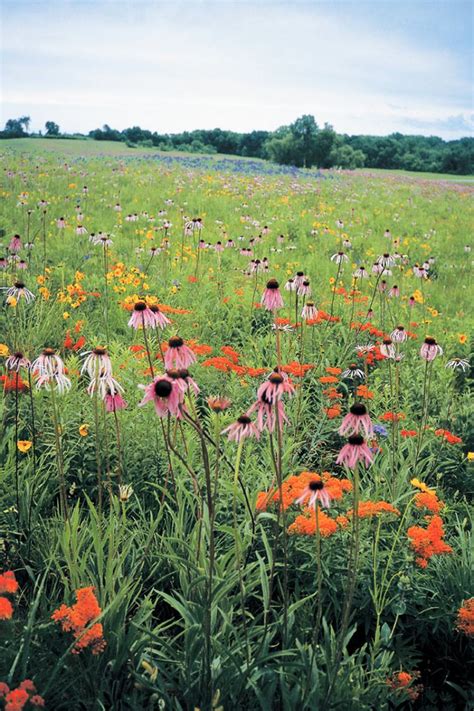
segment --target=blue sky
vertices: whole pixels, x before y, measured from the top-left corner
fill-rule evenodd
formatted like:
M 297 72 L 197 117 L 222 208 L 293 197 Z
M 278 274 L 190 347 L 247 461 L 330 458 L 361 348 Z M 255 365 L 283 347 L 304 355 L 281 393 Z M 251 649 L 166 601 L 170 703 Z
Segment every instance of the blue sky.
M 120 129 L 133 125 L 165 132 L 217 127 L 245 131 L 257 128 L 272 130 L 304 113 L 313 113 L 319 123 L 329 122 L 340 132 L 384 135 L 396 131 L 453 138 L 472 134 L 474 122 L 473 89 L 473 3 L 462 0 L 410 0 L 279 2 L 235 2 L 116 0 L 2 0 L 1 121 L 24 114 L 32 116 L 32 129 L 42 129 L 46 120 L 55 120 L 64 131 L 86 131 L 106 123 Z

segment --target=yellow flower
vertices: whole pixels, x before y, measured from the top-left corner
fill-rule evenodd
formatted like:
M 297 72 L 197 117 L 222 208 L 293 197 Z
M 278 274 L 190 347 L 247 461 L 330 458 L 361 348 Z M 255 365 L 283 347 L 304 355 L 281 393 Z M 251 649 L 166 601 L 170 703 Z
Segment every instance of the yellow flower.
M 458 334 L 458 340 L 460 344 L 464 344 L 467 342 L 468 338 L 466 334 Z
M 429 488 L 424 482 L 422 482 L 416 478 L 415 478 L 410 481 L 411 485 L 417 488 L 426 493 L 430 493 L 434 492 L 434 489 Z
M 474 461 L 474 452 L 469 452 L 468 451 L 467 456 L 468 461 Z
M 8 296 L 6 300 L 7 304 L 12 307 L 16 307 L 17 303 L 17 299 L 13 296 Z
M 7 345 L 2 343 L 0 343 L 0 356 L 4 356 L 5 357 L 9 355 L 9 349 Z
M 65 311 L 64 313 L 63 311 L 63 319 L 65 320 L 69 318 L 70 316 L 69 312 Z
M 85 423 L 79 426 L 79 433 L 82 437 L 86 437 L 89 433 L 89 425 Z
M 45 283 L 45 277 L 43 275 L 39 275 L 36 280 L 39 285 L 44 285 Z
M 26 453 L 31 447 L 32 445 L 32 441 L 26 440 L 18 440 L 17 442 L 17 446 L 20 452 Z

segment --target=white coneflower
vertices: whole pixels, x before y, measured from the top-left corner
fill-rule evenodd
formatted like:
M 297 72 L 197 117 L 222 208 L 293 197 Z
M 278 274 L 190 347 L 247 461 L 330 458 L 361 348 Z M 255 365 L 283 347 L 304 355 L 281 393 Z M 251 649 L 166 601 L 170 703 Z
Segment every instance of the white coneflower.
M 124 392 L 123 387 L 110 375 L 100 377 L 96 377 L 90 381 L 87 392 L 91 397 L 97 391 L 101 399 L 105 400 L 107 395 L 115 396 L 117 393 Z
M 468 360 L 456 357 L 447 362 L 445 367 L 451 369 L 455 370 L 459 369 L 465 372 L 470 368 L 470 364 Z
M 375 345 L 373 344 L 367 344 L 363 345 L 358 345 L 355 347 L 355 351 L 360 355 L 364 355 L 369 353 L 375 349 Z
M 341 251 L 332 255 L 330 259 L 334 262 L 339 265 L 345 262 L 348 262 L 349 260 L 348 256 L 343 252 Z
M 311 320 L 316 319 L 318 315 L 318 311 L 313 301 L 308 301 L 304 306 L 301 313 L 302 318 L 306 320 Z
M 344 239 L 342 245 L 345 249 L 352 249 L 352 244 L 350 240 L 346 239 Z
M 71 383 L 64 373 L 64 364 L 61 358 L 57 355 L 55 350 L 51 348 L 45 348 L 40 356 L 32 363 L 31 367 L 32 373 L 38 376 L 36 384 L 37 390 L 51 383 L 55 383 L 59 393 L 62 393 L 71 387 Z
M 347 369 L 342 372 L 341 377 L 347 379 L 359 379 L 364 380 L 364 371 L 355 364 L 350 364 Z
M 118 497 L 119 497 L 119 501 L 123 503 L 127 502 L 131 497 L 133 493 L 133 487 L 129 484 L 125 485 L 121 484 L 118 488 L 119 488 L 119 492 Z
M 296 284 L 294 279 L 293 278 L 289 278 L 286 283 L 285 282 L 284 289 L 287 291 L 295 291 L 296 289 Z
M 391 359 L 395 359 L 396 355 L 396 351 L 391 339 L 384 339 L 380 347 L 380 352 L 387 358 Z
M 21 367 L 27 369 L 31 367 L 31 362 L 22 353 L 18 351 L 9 356 L 6 361 L 5 365 L 8 371 L 13 371 L 18 373 Z
M 12 287 L 7 288 L 2 286 L 2 289 L 6 289 L 6 298 L 12 297 L 18 300 L 23 298 L 27 303 L 34 301 L 35 295 L 31 291 L 27 289 L 24 283 L 17 280 Z
M 384 253 L 384 254 L 378 257 L 377 262 L 380 265 L 385 269 L 385 268 L 389 268 L 395 264 L 395 260 L 393 256 L 388 253 Z
M 311 291 L 310 282 L 307 278 L 298 287 L 297 292 L 298 296 L 304 296 L 306 297 L 311 295 Z
M 361 278 L 365 279 L 369 277 L 369 273 L 368 272 L 365 268 L 364 266 L 360 266 L 355 270 L 353 274 L 354 278 Z
M 99 377 L 112 376 L 112 364 L 106 349 L 101 347 L 97 347 L 92 350 L 83 354 L 86 358 L 81 369 L 81 374 L 86 372 L 91 379 L 95 379 Z
M 381 274 L 384 270 L 383 266 L 375 262 L 372 266 L 371 271 L 373 274 L 377 274 L 377 275 Z

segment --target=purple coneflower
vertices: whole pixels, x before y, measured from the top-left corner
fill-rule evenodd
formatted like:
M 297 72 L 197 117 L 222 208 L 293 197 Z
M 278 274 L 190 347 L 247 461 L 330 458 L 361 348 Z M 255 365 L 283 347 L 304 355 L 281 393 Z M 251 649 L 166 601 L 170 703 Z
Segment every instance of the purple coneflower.
M 354 469 L 359 461 L 363 463 L 368 467 L 373 461 L 373 455 L 362 435 L 358 434 L 349 436 L 347 443 L 342 448 L 338 455 L 336 462 L 338 464 L 343 464 L 352 469 Z
M 392 298 L 398 298 L 400 295 L 400 290 L 398 286 L 397 285 L 393 285 L 388 292 L 388 296 Z
M 385 358 L 394 359 L 396 356 L 396 351 L 391 339 L 384 339 L 380 347 L 380 351 Z
M 171 323 L 170 318 L 169 320 L 156 304 L 152 304 L 149 308 L 153 315 L 154 319 L 154 327 L 157 327 L 163 329 Z
M 324 482 L 321 478 L 315 478 L 309 482 L 303 491 L 302 495 L 295 500 L 295 503 L 299 504 L 303 504 L 305 503 L 310 507 L 316 508 L 316 503 L 319 501 L 323 507 L 330 508 L 331 501 L 332 497 Z
M 156 412 L 159 417 L 165 417 L 169 414 L 181 419 L 182 415 L 180 408 L 182 401 L 182 392 L 177 381 L 172 379 L 168 376 L 158 375 L 145 389 L 145 394 L 142 400 L 139 404 L 140 407 L 151 401 L 154 403 Z
M 301 296 L 308 297 L 311 295 L 311 291 L 310 282 L 308 279 L 304 279 L 302 283 L 298 286 L 297 292 L 298 296 Z
M 312 320 L 317 318 L 318 312 L 317 308 L 315 306 L 314 302 L 308 301 L 304 306 L 301 313 L 302 318 L 308 320 Z
M 12 252 L 18 252 L 20 251 L 22 246 L 22 242 L 20 236 L 21 235 L 15 234 L 11 239 L 9 245 L 9 251 Z
M 27 368 L 27 369 L 31 367 L 31 363 L 28 358 L 25 357 L 22 352 L 15 352 L 7 358 L 5 364 L 6 368 L 10 371 L 19 372 L 20 368 Z
M 112 394 L 110 391 L 105 394 L 104 400 L 105 408 L 107 412 L 113 412 L 127 408 L 128 404 L 127 403 L 119 392 Z
M 53 381 L 56 385 L 58 393 L 62 393 L 71 387 L 71 383 L 64 373 L 64 364 L 61 358 L 57 355 L 55 350 L 51 348 L 45 348 L 40 356 L 32 363 L 31 368 L 33 374 L 38 376 L 36 386 L 37 390 Z
M 127 325 L 135 329 L 142 327 L 155 328 L 155 316 L 154 314 L 145 301 L 137 301 L 134 305 L 132 314 Z
M 344 418 L 338 431 L 341 436 L 359 434 L 361 431 L 367 439 L 373 432 L 373 426 L 366 406 L 362 403 L 356 403 L 351 406 L 349 413 Z
M 228 433 L 228 440 L 240 443 L 241 440 L 252 436 L 259 440 L 260 433 L 255 424 L 248 415 L 244 414 L 239 417 L 236 421 L 222 431 L 221 434 Z
M 267 310 L 273 311 L 283 307 L 284 305 L 282 297 L 279 288 L 279 282 L 275 279 L 270 279 L 267 283 L 266 288 L 262 296 L 261 302 Z
M 421 357 L 428 362 L 432 361 L 439 355 L 443 354 L 443 349 L 439 346 L 434 338 L 430 337 L 426 337 L 421 347 L 420 352 Z
M 28 303 L 32 302 L 35 298 L 35 296 L 32 292 L 28 290 L 23 282 L 16 281 L 13 286 L 7 289 L 6 294 L 7 298 L 9 297 L 13 297 L 18 300 L 22 298 Z
M 186 369 L 193 363 L 196 361 L 196 357 L 192 350 L 186 345 L 181 337 L 177 336 L 172 336 L 168 342 L 168 348 L 164 356 L 164 362 L 166 370 L 177 369 Z
M 391 336 L 391 340 L 395 342 L 404 342 L 408 339 L 408 335 L 403 325 L 398 325 L 390 335 Z
M 83 354 L 86 357 L 80 373 L 86 372 L 92 380 L 101 377 L 112 376 L 112 364 L 106 349 L 101 347 L 97 347 L 90 351 Z
M 293 395 L 295 390 L 288 377 L 285 373 L 280 373 L 274 371 L 263 384 L 261 384 L 257 391 L 257 398 L 269 404 L 275 403 L 277 401 L 285 394 Z

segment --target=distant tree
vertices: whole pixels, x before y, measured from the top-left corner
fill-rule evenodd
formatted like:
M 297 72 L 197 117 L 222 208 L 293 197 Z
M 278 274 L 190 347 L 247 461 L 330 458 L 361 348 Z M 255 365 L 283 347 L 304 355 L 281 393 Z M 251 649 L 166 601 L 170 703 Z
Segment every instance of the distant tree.
M 332 149 L 330 155 L 330 160 L 331 166 L 333 166 L 345 169 L 352 169 L 364 167 L 366 156 L 361 150 L 356 150 L 349 145 L 338 145 Z
M 47 121 L 46 123 L 45 121 L 46 136 L 58 136 L 60 132 L 60 128 L 58 124 L 52 121 Z
M 25 116 L 20 118 L 7 120 L 3 134 L 10 138 L 22 137 L 28 135 L 27 132 L 30 121 L 30 117 Z

